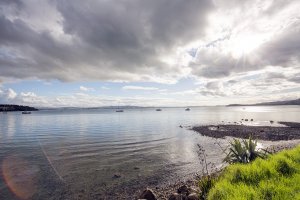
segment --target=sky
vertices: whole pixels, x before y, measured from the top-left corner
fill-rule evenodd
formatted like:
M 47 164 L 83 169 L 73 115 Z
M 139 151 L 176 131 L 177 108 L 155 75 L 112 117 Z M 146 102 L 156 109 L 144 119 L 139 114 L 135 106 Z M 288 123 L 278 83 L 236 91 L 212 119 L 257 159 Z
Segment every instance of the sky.
M 296 99 L 300 97 L 300 0 L 150 0 L 0 0 L 0 103 L 20 104 L 41 107 L 85 107 L 126 105 L 143 106 L 201 106 L 224 105 L 234 103 L 250 103 Z

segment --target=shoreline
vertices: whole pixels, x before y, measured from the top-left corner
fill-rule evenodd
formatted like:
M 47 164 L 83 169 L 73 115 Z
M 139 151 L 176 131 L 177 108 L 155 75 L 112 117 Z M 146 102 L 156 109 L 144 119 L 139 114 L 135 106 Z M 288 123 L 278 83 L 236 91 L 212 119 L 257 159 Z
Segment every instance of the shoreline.
M 251 134 L 255 139 L 263 141 L 267 148 L 272 150 L 273 153 L 276 153 L 286 149 L 290 149 L 295 147 L 300 144 L 300 123 L 292 122 L 278 122 L 281 126 L 260 126 L 238 125 L 231 125 L 227 124 L 217 125 L 211 125 L 195 126 L 190 129 L 204 136 L 220 139 L 226 139 L 226 137 L 233 137 L 243 139 L 248 139 Z M 201 175 L 197 174 L 185 180 L 181 180 L 177 181 L 173 184 L 166 185 L 162 187 L 150 188 L 154 193 L 158 199 L 165 200 L 169 199 L 170 195 L 177 192 L 178 188 L 185 186 L 199 192 L 199 188 L 197 186 L 198 182 L 201 178 Z M 223 170 L 225 166 L 212 174 L 218 173 Z M 140 190 L 135 194 L 138 196 L 142 190 Z
M 183 180 L 176 181 L 175 183 L 167 185 L 162 187 L 150 188 L 154 193 L 156 196 L 158 200 L 168 200 L 170 196 L 171 195 L 177 192 L 178 189 L 183 186 L 188 186 L 186 187 L 191 188 L 195 191 L 200 192 L 199 190 L 198 183 L 201 179 L 202 175 L 197 174 L 192 177 L 188 179 L 183 181 Z M 300 140 L 292 140 L 288 141 L 283 142 L 285 143 L 279 144 L 271 144 L 267 146 L 267 147 L 272 149 L 272 153 L 277 153 L 284 150 L 293 148 L 300 144 Z M 211 173 L 213 174 L 211 175 L 218 176 L 226 166 L 224 166 L 224 167 L 215 172 Z M 142 190 L 138 190 L 140 191 L 135 194 L 136 199 L 140 193 L 141 195 Z

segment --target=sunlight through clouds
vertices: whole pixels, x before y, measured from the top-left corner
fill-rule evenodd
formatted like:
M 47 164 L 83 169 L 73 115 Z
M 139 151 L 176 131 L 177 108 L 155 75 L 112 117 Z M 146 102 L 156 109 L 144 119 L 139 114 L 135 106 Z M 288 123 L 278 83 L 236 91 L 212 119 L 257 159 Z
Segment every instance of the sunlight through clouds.
M 204 0 L 179 1 L 167 0 L 140 1 L 126 0 L 121 2 L 111 1 L 96 1 L 88 0 L 84 2 L 78 0 L 70 1 L 31 0 L 27 1 L 16 0 L 14 1 L 1 1 L 0 6 L 0 61 L 1 99 L 22 101 L 21 94 L 27 94 L 31 92 L 37 96 L 29 95 L 35 103 L 48 104 L 52 98 L 62 99 L 53 91 L 56 87 L 60 94 L 72 95 L 79 92 L 89 93 L 91 98 L 101 95 L 127 97 L 127 95 L 140 95 L 142 91 L 153 91 L 156 98 L 163 98 L 170 94 L 176 103 L 176 94 L 186 101 L 192 98 L 197 99 L 196 104 L 203 104 L 198 100 L 210 98 L 218 97 L 225 103 L 240 95 L 249 97 L 258 93 L 256 101 L 271 93 L 278 93 L 274 98 L 282 98 L 279 93 L 286 91 L 287 98 L 297 98 L 299 90 L 300 40 L 299 1 L 267 0 L 243 1 L 231 0 L 227 1 L 217 0 L 212 1 Z M 48 90 L 32 91 L 32 88 L 46 88 L 40 85 L 40 81 L 48 84 Z M 23 81 L 34 81 L 35 86 L 26 87 L 21 85 Z M 271 77 L 274 73 L 283 74 L 282 78 Z M 93 85 L 94 82 L 107 83 L 103 85 Z M 277 91 L 269 82 L 277 86 Z M 72 88 L 66 85 L 75 83 Z M 189 85 L 183 84 L 188 79 Z M 114 83 L 121 83 L 115 88 Z M 143 98 L 150 98 L 145 93 Z M 217 87 L 209 87 L 214 83 Z M 187 94 L 185 98 L 181 94 Z M 253 76 L 261 73 L 265 74 Z

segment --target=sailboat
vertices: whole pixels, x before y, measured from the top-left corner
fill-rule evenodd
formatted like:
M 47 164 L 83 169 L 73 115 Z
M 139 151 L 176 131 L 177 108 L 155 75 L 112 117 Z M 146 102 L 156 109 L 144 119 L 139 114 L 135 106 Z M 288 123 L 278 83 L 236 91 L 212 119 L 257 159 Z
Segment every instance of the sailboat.
M 122 109 L 120 109 L 119 105 L 116 111 L 117 112 L 124 112 L 124 110 Z

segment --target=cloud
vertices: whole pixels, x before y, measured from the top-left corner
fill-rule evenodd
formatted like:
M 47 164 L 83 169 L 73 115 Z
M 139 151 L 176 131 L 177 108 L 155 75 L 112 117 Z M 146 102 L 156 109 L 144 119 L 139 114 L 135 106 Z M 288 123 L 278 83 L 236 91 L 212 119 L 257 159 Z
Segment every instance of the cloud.
M 205 81 L 201 83 L 199 87 L 194 90 L 196 92 L 202 95 L 202 96 L 211 97 L 223 98 L 224 100 L 237 101 L 243 98 L 254 103 L 259 102 L 263 100 L 267 100 L 267 97 L 274 100 L 280 100 L 285 93 L 290 98 L 299 98 L 300 85 L 296 82 L 297 78 L 293 74 L 298 74 L 300 70 L 296 70 L 292 67 L 288 68 L 278 67 L 269 67 L 257 71 L 250 73 L 252 74 L 246 73 L 234 77 L 234 80 L 230 79 L 233 77 L 217 79 L 213 81 Z
M 187 1 L 175 0 L 167 0 L 139 1 L 135 0 L 117 1 L 107 1 L 103 0 L 97 1 L 88 0 L 83 2 L 78 0 L 70 1 L 58 1 L 25 1 L 17 8 L 13 8 L 8 0 L 1 4 L 1 10 L 5 10 L 4 15 L 0 15 L 0 23 L 1 27 L 0 34 L 0 55 L 1 76 L 22 79 L 36 78 L 41 79 L 57 79 L 63 81 L 91 80 L 132 81 L 152 81 L 169 83 L 176 81 L 181 77 L 187 75 L 190 71 L 188 67 L 183 65 L 177 56 L 179 47 L 185 45 L 203 35 L 207 21 L 205 16 L 214 8 L 210 0 L 191 0 Z
M 94 88 L 90 88 L 82 86 L 81 86 L 78 88 L 82 91 L 86 92 L 91 91 L 95 91 L 95 89 Z
M 298 36 L 300 33 L 300 24 L 298 10 L 300 3 L 299 1 L 265 1 L 261 2 L 253 1 L 236 2 L 237 4 L 233 7 L 224 5 L 221 1 L 216 1 L 218 11 L 212 14 L 210 20 L 207 38 L 203 38 L 202 45 L 198 47 L 195 58 L 191 64 L 193 74 L 200 77 L 211 78 L 219 78 L 232 76 L 237 73 L 256 71 L 271 66 L 280 66 L 286 68 L 290 67 L 299 68 L 300 58 L 299 54 L 300 48 L 300 39 Z M 229 4 L 234 1 L 225 2 Z M 208 38 L 212 41 L 207 42 Z
M 2 90 L 0 87 L 0 102 L 6 104 L 16 104 L 23 105 L 21 104 L 36 106 L 46 105 L 49 104 L 45 97 L 37 96 L 35 93 L 31 92 L 25 92 L 17 93 L 12 89 L 11 88 L 7 89 L 3 88 Z
M 123 90 L 149 90 L 147 91 L 160 90 L 158 88 L 154 87 L 149 87 L 135 86 L 130 85 L 122 87 Z
M 0 87 L 0 98 L 1 102 L 6 102 L 6 103 L 16 98 L 17 94 L 16 93 L 13 89 L 9 88 L 10 89 L 1 89 Z
M 241 96 L 245 97 L 275 93 L 288 93 L 299 88 L 300 58 L 300 27 L 299 12 L 300 2 L 296 0 L 283 0 L 247 1 L 229 0 L 225 2 L 221 0 L 153 0 L 149 1 L 133 0 L 112 1 L 102 0 L 97 1 L 89 0 L 84 1 L 50 0 L 39 1 L 3 0 L 0 5 L 0 78 L 3 82 L 28 79 L 48 81 L 55 79 L 62 81 L 103 81 L 126 82 L 125 90 L 156 90 L 165 94 L 174 94 L 198 95 L 203 98 L 225 98 Z M 139 86 L 139 82 L 146 82 L 175 83 L 184 78 L 191 78 L 200 83 L 197 89 L 189 88 L 184 92 L 165 91 L 152 87 L 145 87 Z M 2 89 L 1 95 L 7 99 L 9 91 Z M 91 90 L 83 85 L 80 90 L 86 92 Z M 22 98 L 20 93 L 13 99 Z
M 300 83 L 300 73 L 296 73 L 298 74 L 293 74 L 295 75 L 291 77 L 290 76 L 288 80 L 292 82 L 299 83 Z

